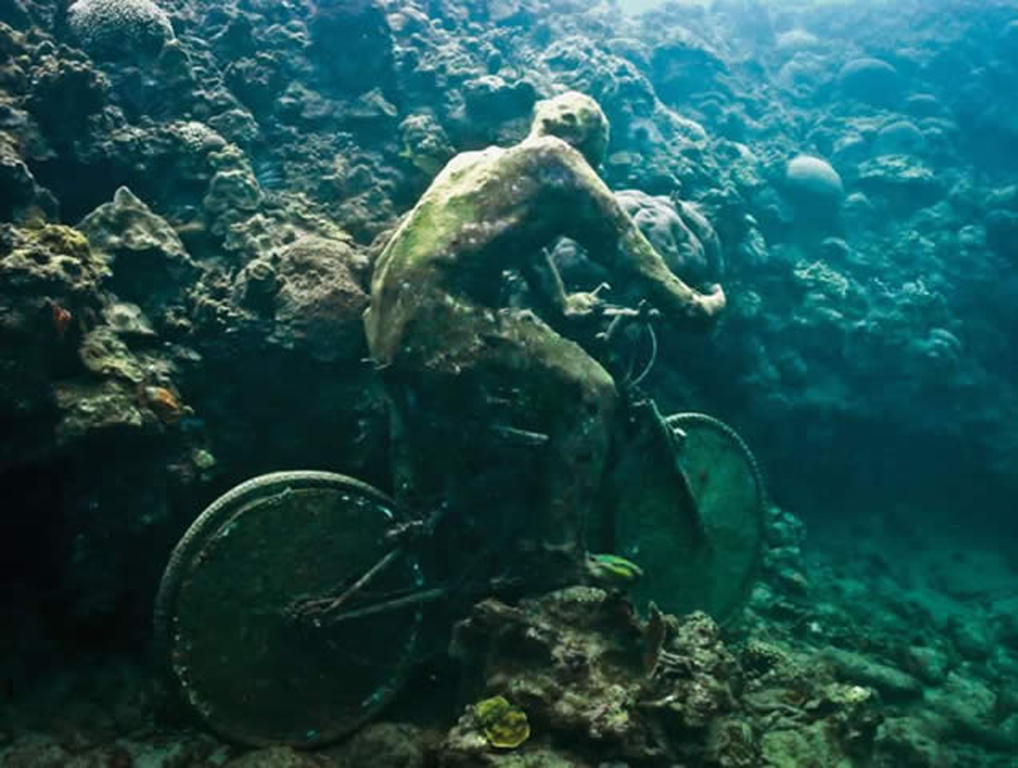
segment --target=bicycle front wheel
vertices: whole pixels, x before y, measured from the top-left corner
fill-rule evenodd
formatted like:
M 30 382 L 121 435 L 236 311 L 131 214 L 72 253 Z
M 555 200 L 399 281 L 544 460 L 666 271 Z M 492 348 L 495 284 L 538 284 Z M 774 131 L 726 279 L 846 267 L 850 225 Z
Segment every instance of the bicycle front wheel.
M 420 606 L 372 615 L 337 627 L 293 618 L 293 607 L 302 600 L 334 596 L 393 549 L 384 536 L 397 521 L 393 502 L 373 487 L 345 476 L 323 472 L 282 472 L 255 477 L 221 496 L 195 520 L 173 552 L 156 600 L 155 631 L 167 657 L 171 675 L 184 697 L 211 728 L 231 741 L 254 746 L 286 744 L 298 747 L 319 746 L 354 730 L 392 699 L 412 667 L 422 618 Z M 421 588 L 425 582 L 417 559 L 406 553 L 371 581 L 371 591 L 397 592 Z
M 674 476 L 675 460 L 648 453 L 639 457 L 645 474 L 635 493 L 640 501 L 618 515 L 616 529 L 618 551 L 641 565 L 646 576 L 633 588 L 632 597 L 642 609 L 652 600 L 663 610 L 680 615 L 701 609 L 721 623 L 732 617 L 747 598 L 757 574 L 763 544 L 765 489 L 756 460 L 738 433 L 713 417 L 698 413 L 678 413 L 665 418 L 668 427 L 682 435 L 677 453 L 684 491 L 671 484 L 659 485 Z

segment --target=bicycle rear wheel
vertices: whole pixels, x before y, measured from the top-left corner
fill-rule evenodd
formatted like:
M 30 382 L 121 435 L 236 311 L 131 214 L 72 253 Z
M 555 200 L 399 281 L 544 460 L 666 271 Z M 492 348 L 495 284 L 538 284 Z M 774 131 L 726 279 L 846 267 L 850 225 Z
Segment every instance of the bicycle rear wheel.
M 422 618 L 420 606 L 373 615 L 335 627 L 292 618 L 292 609 L 296 600 L 332 596 L 393 549 L 384 536 L 397 521 L 392 501 L 371 486 L 345 476 L 323 472 L 282 472 L 255 477 L 221 496 L 198 517 L 175 548 L 160 585 L 155 614 L 156 639 L 162 644 L 173 680 L 202 719 L 221 736 L 249 746 L 287 744 L 298 747 L 319 746 L 352 731 L 388 703 L 400 687 L 413 664 Z M 371 590 L 390 592 L 423 587 L 424 579 L 418 561 L 409 553 L 400 557 L 371 583 Z
M 751 451 L 735 431 L 712 416 L 698 413 L 678 413 L 665 418 L 668 427 L 683 434 L 676 454 L 688 492 L 655 492 L 652 477 L 644 493 L 658 498 L 645 499 L 633 514 L 621 514 L 616 530 L 619 551 L 639 564 L 646 575 L 633 589 L 632 597 L 641 607 L 652 600 L 663 610 L 680 615 L 702 609 L 721 623 L 732 616 L 748 595 L 757 574 L 763 542 L 765 489 L 760 471 Z M 674 474 L 674 470 L 661 461 L 644 456 L 649 473 Z

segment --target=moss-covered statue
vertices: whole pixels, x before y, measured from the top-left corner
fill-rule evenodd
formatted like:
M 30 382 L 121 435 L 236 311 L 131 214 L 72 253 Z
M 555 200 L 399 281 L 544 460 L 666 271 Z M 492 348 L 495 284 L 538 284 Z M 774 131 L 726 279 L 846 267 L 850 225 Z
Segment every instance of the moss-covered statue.
M 544 249 L 562 235 L 573 239 L 609 271 L 616 289 L 644 297 L 675 327 L 707 326 L 726 302 L 720 285 L 704 295 L 693 290 L 671 272 L 595 172 L 608 143 L 609 124 L 595 100 L 572 91 L 538 103 L 529 137 L 513 147 L 462 153 L 447 164 L 387 244 L 375 268 L 366 326 L 371 355 L 383 376 L 392 401 L 393 478 L 397 500 L 420 515 L 450 504 L 456 532 L 446 561 L 484 553 L 499 574 L 525 579 L 530 587 L 548 587 L 581 579 L 585 566 L 585 520 L 598 492 L 612 440 L 617 393 L 610 373 L 567 335 L 596 311 L 599 301 L 592 293 L 567 294 Z M 530 288 L 532 310 L 504 306 L 504 271 L 517 270 Z

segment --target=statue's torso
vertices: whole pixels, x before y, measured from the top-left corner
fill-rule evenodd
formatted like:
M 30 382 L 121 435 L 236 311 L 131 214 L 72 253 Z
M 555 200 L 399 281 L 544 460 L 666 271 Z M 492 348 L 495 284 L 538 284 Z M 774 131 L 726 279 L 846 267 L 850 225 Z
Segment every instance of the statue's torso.
M 372 305 L 366 317 L 366 329 L 373 358 L 387 364 L 400 352 L 406 333 L 430 333 L 435 330 L 420 320 L 424 317 L 471 325 L 470 313 L 496 308 L 503 270 L 515 267 L 542 247 L 552 235 L 553 225 L 542 206 L 547 190 L 547 180 L 542 175 L 547 153 L 556 151 L 561 142 L 548 139 L 528 140 L 509 149 L 492 147 L 482 151 L 463 153 L 448 163 L 392 237 L 377 261 L 372 283 Z

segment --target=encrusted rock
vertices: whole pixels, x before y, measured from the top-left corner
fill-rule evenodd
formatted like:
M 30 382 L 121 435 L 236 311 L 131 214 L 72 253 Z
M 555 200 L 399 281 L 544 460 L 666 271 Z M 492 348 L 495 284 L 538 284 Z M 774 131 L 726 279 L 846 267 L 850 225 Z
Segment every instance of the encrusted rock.
M 321 764 L 306 752 L 298 752 L 289 747 L 270 747 L 253 751 L 226 763 L 225 768 L 313 768 Z
M 252 174 L 240 169 L 230 169 L 218 172 L 211 180 L 209 191 L 205 199 L 205 206 L 208 213 L 213 215 L 220 214 L 230 211 L 245 211 L 249 212 L 257 210 L 261 199 L 261 191 L 257 181 Z
M 428 114 L 415 114 L 407 117 L 401 122 L 399 127 L 403 150 L 402 155 L 418 170 L 430 179 L 438 173 L 455 152 L 444 129 L 434 117 Z
M 330 85 L 346 92 L 360 93 L 379 83 L 389 84 L 393 65 L 392 36 L 384 10 L 376 0 L 333 0 L 329 2 L 316 3 L 310 25 L 313 55 L 327 72 Z
M 497 75 L 485 75 L 476 79 L 468 81 L 463 85 L 463 95 L 468 110 L 475 119 L 496 122 L 513 118 L 528 117 L 536 99 L 535 87 L 525 80 L 509 83 Z
M 120 339 L 112 328 L 105 326 L 99 326 L 84 337 L 78 354 L 85 368 L 99 377 L 119 379 L 134 384 L 141 384 L 145 379 L 145 372 L 142 364 L 131 352 L 124 341 Z
M 661 98 L 669 103 L 680 104 L 696 93 L 724 86 L 719 83 L 718 76 L 728 71 L 726 63 L 708 44 L 687 29 L 677 27 L 671 30 L 670 39 L 654 48 L 651 61 L 654 84 Z
M 0 411 L 19 424 L 18 419 L 31 419 L 50 409 L 51 381 L 73 356 L 75 347 L 84 332 L 96 323 L 102 304 L 100 286 L 107 272 L 102 262 L 92 254 L 87 239 L 79 231 L 60 225 L 49 225 L 27 228 L 4 224 L 0 228 Z M 16 453 L 26 452 L 37 425 L 25 429 L 21 450 L 17 441 L 3 441 Z M 0 451 L 0 465 L 6 457 L 6 451 Z
M 911 675 L 863 655 L 842 649 L 828 648 L 824 653 L 824 658 L 832 664 L 836 676 L 840 679 L 874 688 L 890 700 L 895 701 L 911 700 L 923 694 L 923 686 Z
M 858 185 L 869 194 L 883 196 L 899 209 L 906 212 L 938 200 L 943 194 L 943 186 L 929 167 L 910 155 L 895 154 L 878 156 L 861 164 L 858 169 Z
M 711 765 L 716 765 L 722 768 L 754 768 L 760 764 L 759 746 L 756 739 L 751 722 L 738 716 L 725 716 L 712 721 L 708 732 L 705 756 Z
M 137 305 L 127 302 L 117 302 L 111 304 L 104 309 L 103 315 L 106 322 L 118 335 L 131 338 L 150 338 L 157 336 L 148 319 Z
M 28 103 L 29 108 L 52 142 L 63 145 L 80 138 L 89 118 L 100 112 L 104 106 L 109 85 L 108 79 L 87 61 L 48 56 L 43 58 L 38 67 L 33 70 L 31 94 Z
M 257 180 L 251 172 L 243 168 L 229 168 L 217 172 L 211 179 L 208 191 L 203 201 L 206 214 L 211 222 L 210 231 L 221 237 L 227 236 L 232 226 L 239 223 L 259 209 L 264 196 Z
M 649 709 L 659 711 L 675 724 L 685 728 L 704 728 L 713 718 L 734 708 L 735 693 L 741 683 L 741 671 L 734 657 L 724 646 L 720 638 L 720 629 L 714 621 L 705 614 L 697 612 L 674 624 L 667 634 L 652 674 L 643 694 L 641 705 Z
M 134 431 L 145 429 L 146 423 L 153 423 L 138 399 L 135 389 L 124 382 L 113 379 L 97 383 L 68 382 L 57 384 L 55 390 L 57 403 L 63 415 L 56 431 L 58 443 L 65 444 L 111 430 Z
M 706 728 L 713 719 L 733 709 L 740 676 L 737 663 L 721 642 L 718 626 L 704 614 L 695 614 L 683 620 L 660 616 L 655 629 L 642 626 L 623 597 L 585 586 L 558 591 L 515 608 L 490 600 L 478 605 L 471 616 L 457 627 L 452 650 L 480 673 L 488 694 L 500 694 L 521 707 L 536 726 L 558 735 L 572 750 L 587 751 L 603 760 L 614 756 L 622 760 L 659 760 L 682 753 L 681 739 L 662 744 L 662 734 L 697 732 L 700 740 L 706 739 Z M 470 723 L 461 721 L 465 733 Z
M 115 193 L 113 202 L 103 204 L 83 219 L 78 227 L 88 235 L 96 253 L 105 258 L 113 270 L 112 288 L 118 296 L 141 307 L 144 312 L 160 321 L 168 306 L 180 300 L 181 294 L 197 274 L 197 269 L 173 228 L 124 186 Z
M 947 679 L 942 687 L 927 690 L 924 696 L 924 702 L 941 720 L 941 735 L 958 737 L 978 744 L 992 750 L 1012 754 L 1018 745 L 1011 732 L 1002 728 L 997 718 L 1000 707 L 1000 696 L 985 683 L 963 670 L 949 672 Z
M 0 220 L 8 220 L 14 217 L 16 211 L 22 210 L 34 201 L 36 192 L 35 180 L 28 167 L 13 146 L 4 139 L 4 135 L 0 132 Z
M 877 733 L 875 745 L 878 763 L 881 768 L 900 768 L 904 766 L 920 768 L 927 766 L 948 765 L 947 758 L 927 724 L 916 718 L 902 717 L 889 718 L 882 723 Z
M 368 302 L 368 296 L 355 279 L 351 270 L 355 259 L 354 249 L 346 242 L 306 236 L 285 248 L 280 255 L 274 272 L 279 285 L 274 297 L 274 317 L 277 324 L 269 339 L 285 347 L 305 349 L 315 359 L 327 361 L 356 359 L 364 344 L 362 316 Z
M 429 764 L 427 748 L 435 736 L 410 725 L 381 722 L 369 725 L 359 731 L 346 743 L 335 749 L 329 751 L 341 760 L 343 765 L 354 766 L 372 766 L 372 768 L 424 768 Z

